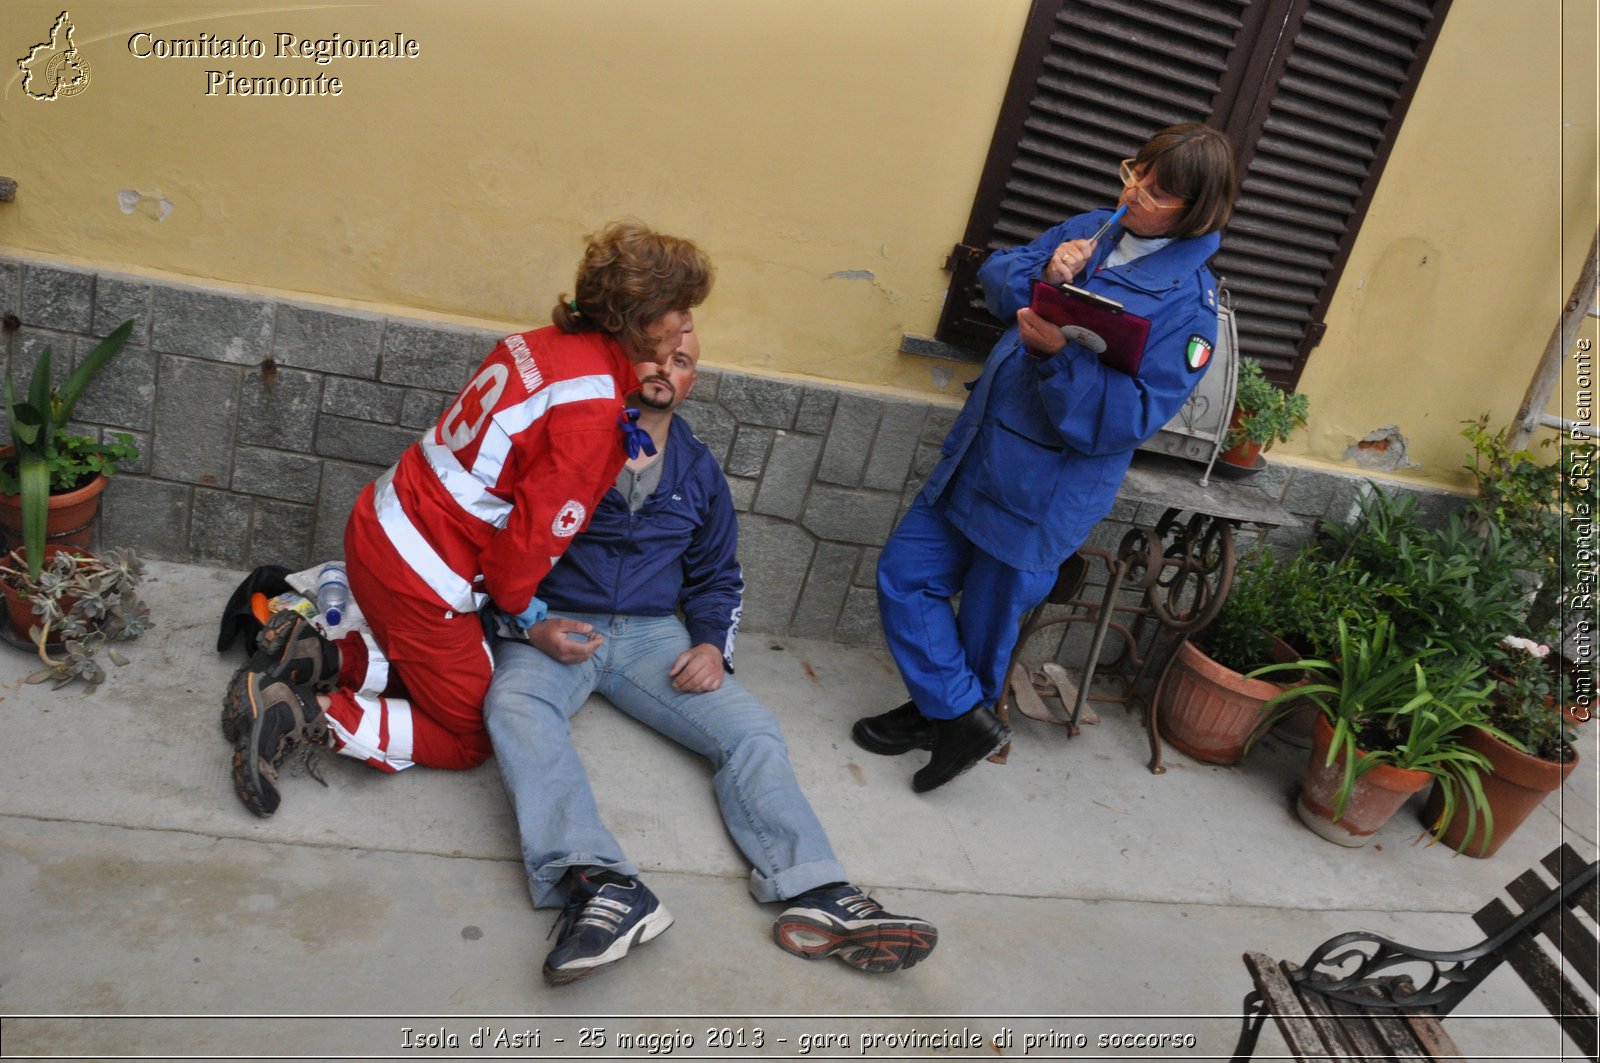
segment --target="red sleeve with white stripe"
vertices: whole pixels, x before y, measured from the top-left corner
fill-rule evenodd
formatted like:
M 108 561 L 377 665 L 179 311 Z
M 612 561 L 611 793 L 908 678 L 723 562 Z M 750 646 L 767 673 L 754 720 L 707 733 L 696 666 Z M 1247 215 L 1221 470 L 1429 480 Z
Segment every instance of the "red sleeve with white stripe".
M 513 507 L 506 526 L 493 537 L 481 558 L 486 590 L 501 609 L 514 615 L 526 610 L 540 583 L 579 531 L 586 527 L 597 503 L 615 480 L 625 459 L 620 433 L 613 419 L 620 404 L 614 399 L 609 404 L 593 400 L 582 405 L 600 408 L 611 417 L 596 422 L 595 411 L 558 408 L 546 414 L 545 447 L 516 448 L 512 465 Z
M 496 353 L 506 358 L 516 398 L 501 403 L 476 442 L 472 457 L 474 473 L 511 507 L 479 558 L 487 592 L 500 608 L 514 615 L 525 610 L 545 575 L 588 520 L 600 498 L 613 483 L 625 459 L 616 419 L 622 407 L 623 383 L 617 375 L 628 367 L 612 344 L 593 334 L 568 335 L 549 328 L 509 337 Z

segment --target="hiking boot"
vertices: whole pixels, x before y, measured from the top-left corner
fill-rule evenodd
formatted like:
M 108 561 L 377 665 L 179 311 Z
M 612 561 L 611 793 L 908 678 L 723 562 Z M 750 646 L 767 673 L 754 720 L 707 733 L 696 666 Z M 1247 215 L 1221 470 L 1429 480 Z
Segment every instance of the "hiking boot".
M 250 724 L 248 677 L 251 672 L 259 672 L 295 685 L 308 685 L 318 692 L 327 692 L 335 686 L 340 668 L 341 658 L 338 645 L 322 636 L 313 624 L 292 610 L 283 610 L 274 614 L 257 637 L 257 652 L 235 674 L 225 695 L 220 718 L 223 734 L 227 741 L 236 744 Z
M 938 931 L 932 924 L 917 918 L 889 914 L 860 888 L 847 884 L 837 884 L 811 890 L 795 898 L 774 924 L 774 941 L 787 952 L 811 960 L 834 956 L 861 970 L 880 973 L 912 967 L 930 954 L 938 941 Z
M 324 636 L 312 621 L 293 610 L 285 609 L 273 614 L 258 634 L 256 640 L 256 650 L 274 660 L 287 661 L 297 658 L 304 659 L 317 673 L 308 681 L 317 684 L 319 692 L 325 692 L 333 686 L 338 674 L 338 651 L 336 645 Z
M 546 983 L 552 986 L 568 984 L 624 958 L 634 945 L 648 942 L 670 927 L 674 919 L 640 880 L 594 867 L 570 871 L 571 886 L 564 909 L 551 931 L 560 931 L 555 948 L 547 956 L 542 970 Z
M 250 672 L 245 675 L 243 686 L 249 725 L 241 729 L 233 759 L 233 778 L 237 795 L 251 811 L 262 817 L 272 815 L 281 800 L 275 784 L 278 777 L 277 768 L 291 748 L 299 743 L 313 746 L 326 745 L 328 738 L 327 719 L 309 685 L 287 683 L 260 672 Z
M 913 790 L 919 793 L 930 791 L 950 781 L 1007 744 L 1011 737 L 1011 730 L 1001 723 L 990 708 L 980 705 L 967 713 L 954 719 L 934 721 L 934 742 L 929 763 L 913 775 Z
M 898 755 L 917 749 L 932 749 L 934 735 L 934 724 L 922 715 L 913 702 L 909 700 L 902 705 L 885 713 L 857 720 L 852 729 L 852 738 L 858 746 L 872 753 L 883 755 Z

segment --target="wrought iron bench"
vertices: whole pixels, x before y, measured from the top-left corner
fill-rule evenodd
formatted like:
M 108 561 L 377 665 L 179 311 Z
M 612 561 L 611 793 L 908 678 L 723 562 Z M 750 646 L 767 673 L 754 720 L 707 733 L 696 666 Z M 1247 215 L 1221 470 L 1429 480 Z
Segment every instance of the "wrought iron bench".
M 1585 864 L 1568 844 L 1560 846 L 1537 865 L 1506 886 L 1513 908 L 1497 897 L 1473 916 L 1489 937 L 1471 948 L 1446 953 L 1412 948 L 1366 932 L 1344 933 L 1320 945 L 1302 965 L 1276 961 L 1257 951 L 1243 954 L 1256 988 L 1245 998 L 1245 1016 L 1233 1063 L 1249 1060 L 1266 1017 L 1271 1015 L 1294 1057 L 1303 1060 L 1353 1059 L 1462 1059 L 1461 1054 L 1440 1023 L 1491 971 L 1508 962 L 1589 1060 L 1597 1060 L 1596 990 L 1600 974 L 1600 950 L 1594 930 L 1578 916 L 1578 907 L 1596 920 L 1598 861 Z M 1564 965 L 1587 982 L 1586 992 L 1563 970 Z

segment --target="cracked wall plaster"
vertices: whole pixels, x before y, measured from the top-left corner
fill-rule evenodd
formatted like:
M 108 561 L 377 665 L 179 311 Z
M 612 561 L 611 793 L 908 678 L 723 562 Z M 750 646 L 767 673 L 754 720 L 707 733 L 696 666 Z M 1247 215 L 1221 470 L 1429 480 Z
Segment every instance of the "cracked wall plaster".
M 143 194 L 135 190 L 122 190 L 117 197 L 119 206 L 123 213 L 131 215 L 137 211 L 158 222 L 164 221 L 174 208 L 174 204 L 167 198 Z
M 1415 468 L 1419 465 L 1410 461 L 1407 453 L 1408 443 L 1395 425 L 1389 425 L 1375 430 L 1348 448 L 1344 457 L 1362 468 L 1377 471 L 1393 471 L 1405 468 Z

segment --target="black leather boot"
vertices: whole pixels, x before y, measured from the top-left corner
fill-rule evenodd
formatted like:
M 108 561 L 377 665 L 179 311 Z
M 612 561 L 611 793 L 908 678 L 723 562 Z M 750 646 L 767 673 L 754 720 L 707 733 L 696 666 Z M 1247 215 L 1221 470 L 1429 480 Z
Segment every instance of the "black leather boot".
M 929 763 L 913 775 L 913 790 L 919 793 L 928 792 L 950 781 L 993 753 L 1010 741 L 1012 731 L 1001 723 L 990 708 L 980 705 L 967 713 L 954 719 L 933 721 L 934 740 Z
M 920 713 L 911 700 L 898 707 L 878 715 L 859 719 L 852 727 L 852 738 L 858 746 L 872 753 L 883 755 L 899 755 L 915 749 L 931 749 L 934 741 L 934 723 Z

